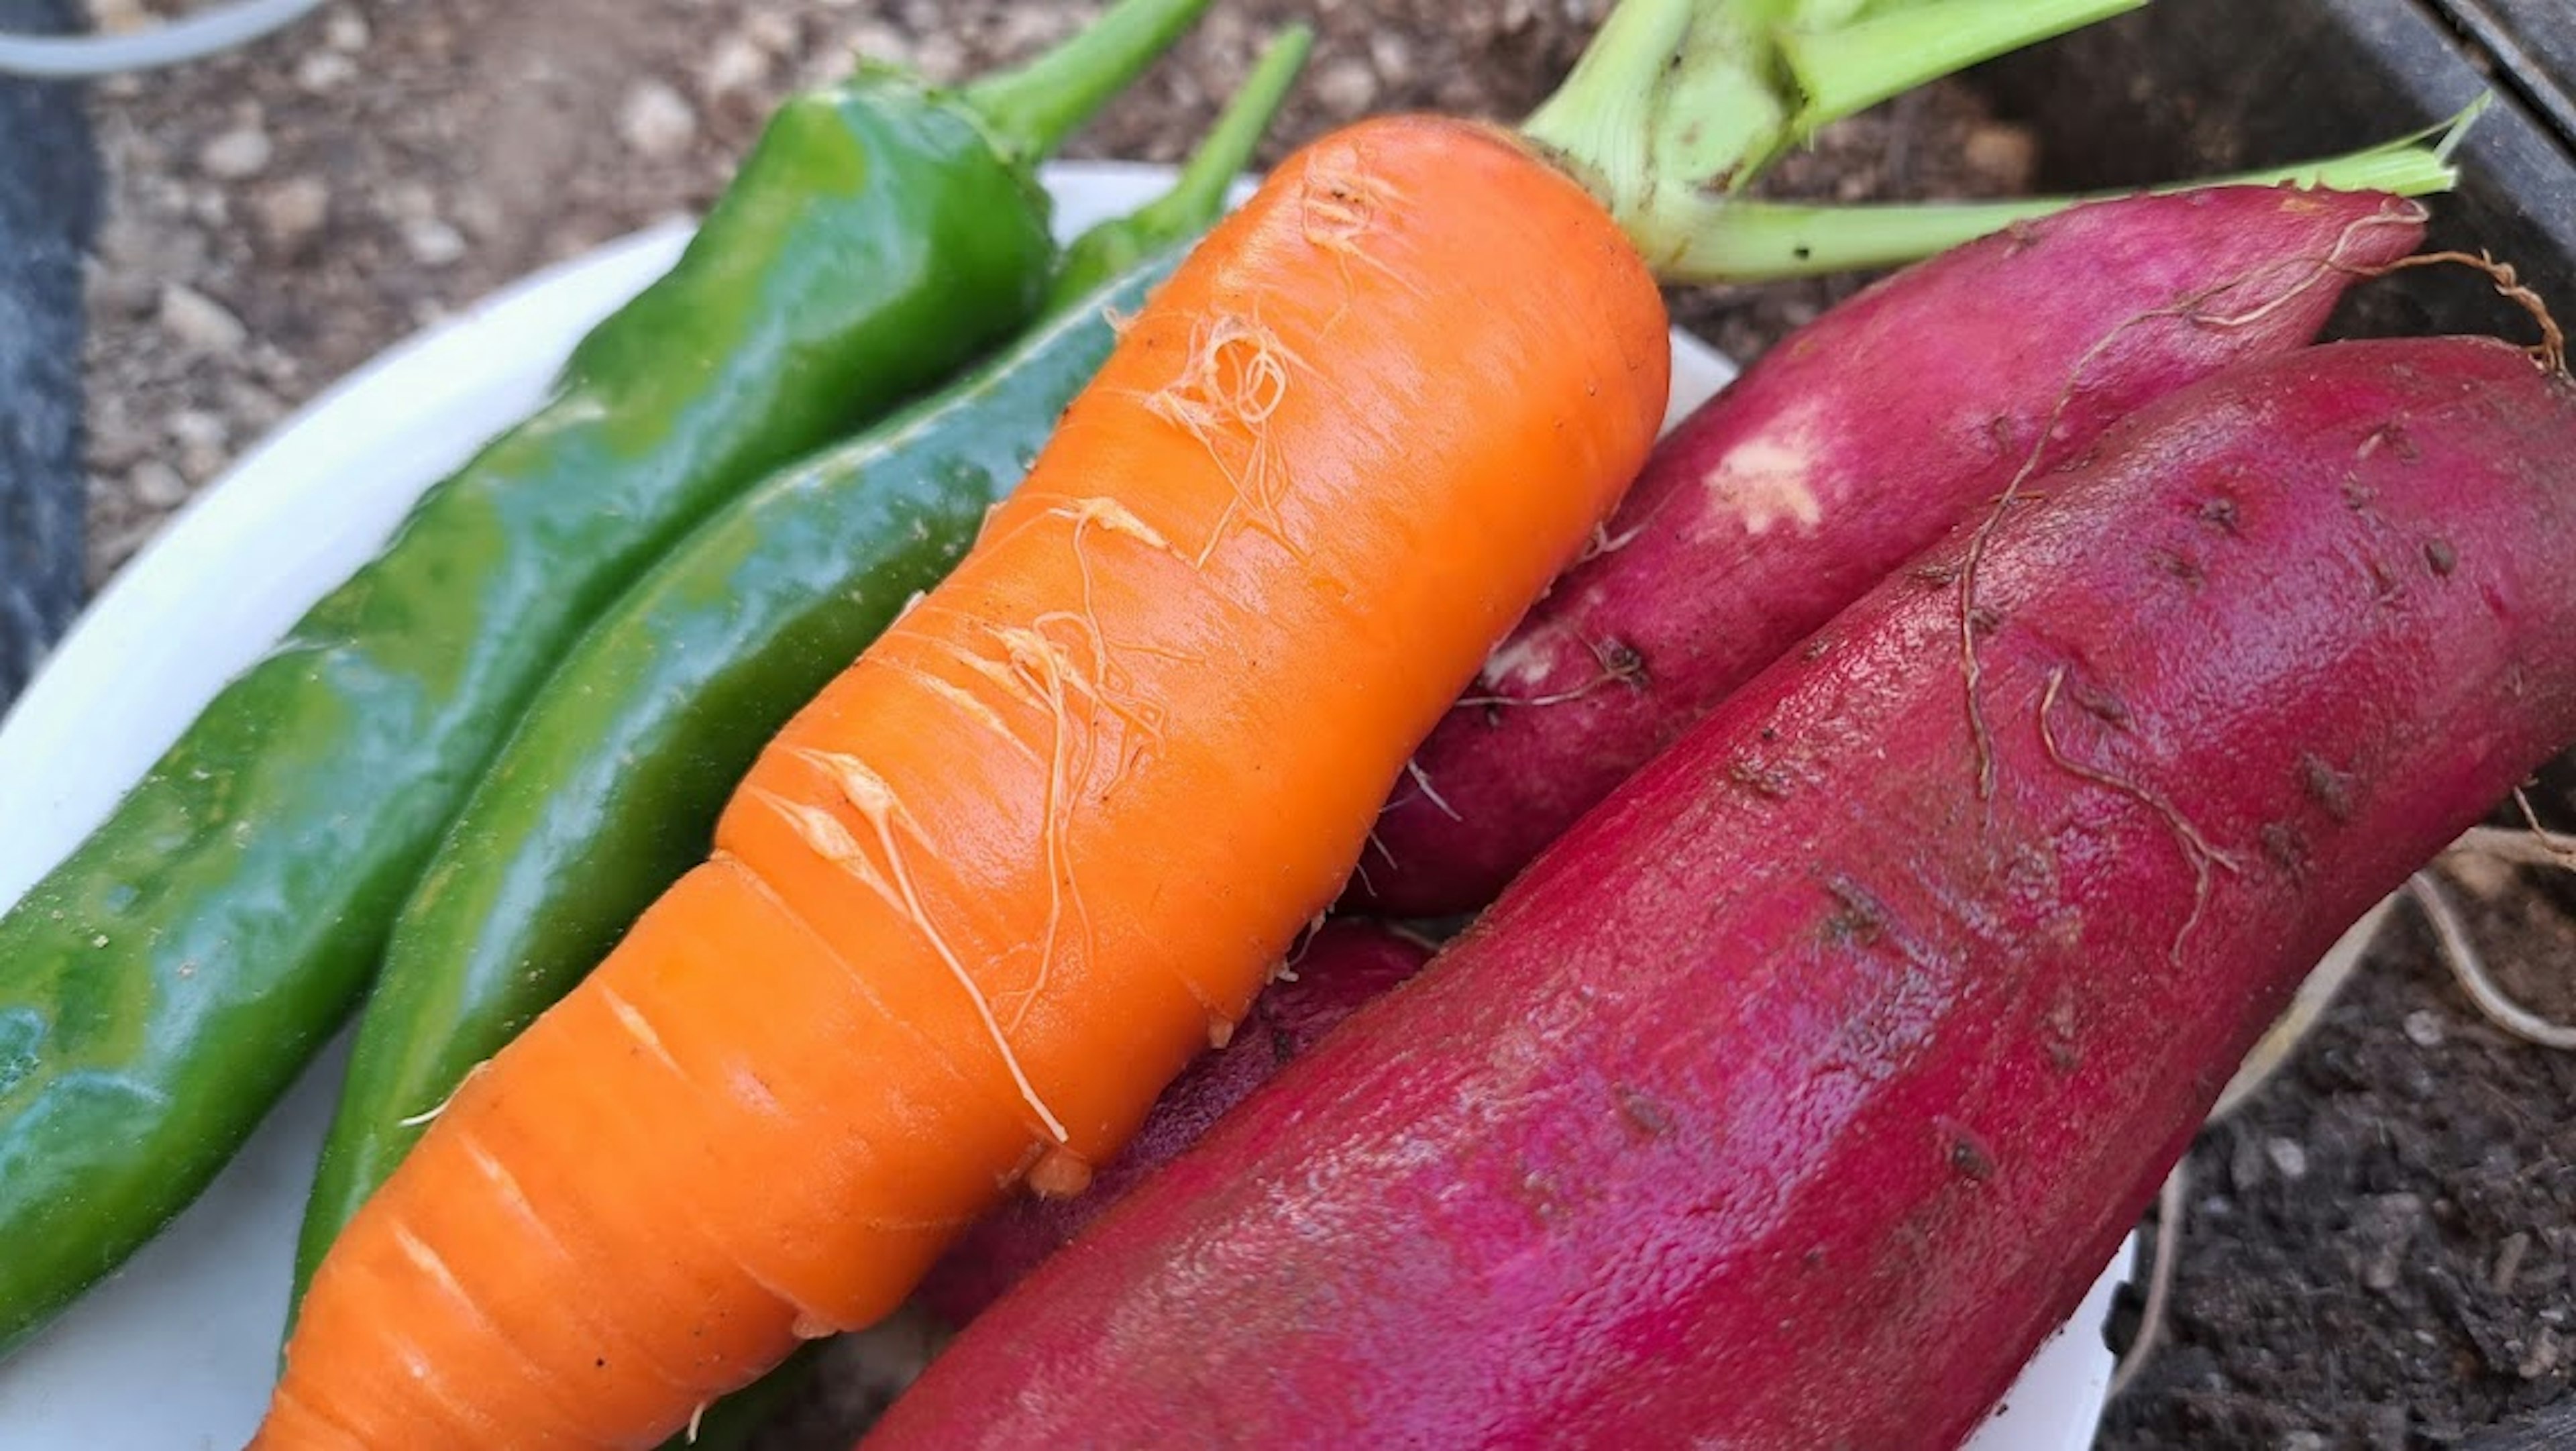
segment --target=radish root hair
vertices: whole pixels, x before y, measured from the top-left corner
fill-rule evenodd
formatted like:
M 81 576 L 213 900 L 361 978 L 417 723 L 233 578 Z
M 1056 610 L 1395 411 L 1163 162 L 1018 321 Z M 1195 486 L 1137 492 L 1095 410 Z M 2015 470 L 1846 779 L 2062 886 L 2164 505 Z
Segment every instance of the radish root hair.
M 2127 1351 L 2116 1367 L 2107 1394 L 2115 1399 L 2132 1384 L 2158 1349 L 2170 1316 L 2170 1304 L 2186 1214 L 2189 1179 L 2187 1158 L 2176 1163 L 2168 1175 L 2159 1194 L 2158 1222 L 2139 1327 Z
M 457 1095 L 488 1067 L 489 1059 L 478 1061 L 468 1069 L 448 1096 L 427 1110 L 395 1121 L 397 1127 L 406 1128 L 424 1127 L 438 1119 L 454 1101 Z
M 2540 295 L 2520 280 L 2514 267 L 2482 252 L 2475 254 L 2452 250 L 2408 256 L 2369 271 L 2368 275 L 2382 276 L 2413 268 L 2437 265 L 2460 265 L 2487 275 L 2500 295 L 2528 313 L 2540 328 L 2541 340 L 2529 349 L 2537 362 L 2548 371 L 2564 378 L 2569 374 L 2565 334 Z
M 2241 869 L 2233 858 L 2216 848 L 2181 811 L 2155 791 L 2127 778 L 2073 761 L 2066 755 L 2054 732 L 2051 716 L 2066 681 L 2067 668 L 2061 665 L 2051 670 L 2038 708 L 2038 729 L 2044 747 L 2055 764 L 2075 776 L 2127 796 L 2154 812 L 2172 833 L 2193 868 L 2195 879 L 2193 906 L 2169 949 L 2169 957 L 2178 962 L 2186 940 L 2204 916 L 2212 886 L 2214 867 L 2235 874 Z
M 2499 1028 L 2524 1041 L 2558 1051 L 2576 1051 L 2576 1026 L 2551 1021 L 2514 1001 L 2494 979 L 2464 921 L 2445 890 L 2429 873 L 2418 873 L 2404 890 L 2425 918 L 2448 968 L 2480 1012 Z
M 2498 1028 L 2524 1041 L 2562 1051 L 2576 1051 L 2576 1026 L 2555 1023 L 2517 1004 L 2495 979 L 2451 897 L 2429 871 L 2416 874 L 2402 890 L 2379 902 L 2339 940 L 2300 988 L 2291 1005 L 2257 1045 L 2223 1091 L 2209 1118 L 2213 1122 L 2229 1115 L 2263 1086 L 2321 1021 L 2326 1008 L 2384 932 L 2400 899 L 2411 902 L 2427 921 L 2437 953 L 2475 1007 Z M 2534 819 L 2528 831 L 2479 826 L 2464 834 L 2436 863 L 2470 857 L 2521 866 L 2576 870 L 2576 840 L 2544 829 Z M 2530 806 L 2516 793 L 2528 819 Z
M 1567 689 L 1534 696 L 1515 696 L 1496 694 L 1466 695 L 1453 702 L 1453 709 L 1554 706 L 1582 699 L 1609 685 L 1622 684 L 1640 688 L 1646 680 L 1645 664 L 1632 648 L 1617 642 L 1583 641 L 1584 647 L 1592 657 L 1598 672 L 1585 682 Z
M 2212 1123 L 2228 1117 L 2272 1078 L 2320 1021 L 2375 944 L 2397 902 L 2394 895 L 2379 902 L 2336 942 L 2295 993 L 2291 1003 L 2246 1057 L 2222 1091 L 2208 1118 Z

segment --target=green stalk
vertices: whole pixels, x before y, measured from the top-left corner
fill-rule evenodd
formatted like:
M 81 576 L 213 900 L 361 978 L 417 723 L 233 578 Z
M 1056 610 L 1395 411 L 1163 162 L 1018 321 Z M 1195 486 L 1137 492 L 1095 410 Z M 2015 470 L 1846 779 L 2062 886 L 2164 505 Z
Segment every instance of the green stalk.
M 1674 229 L 1661 249 L 1646 253 L 1662 277 L 1684 283 L 1806 276 L 1897 266 L 2083 202 L 2151 192 L 2167 194 L 2215 184 L 2290 185 L 2415 196 L 2447 190 L 2458 177 L 2446 158 L 2449 142 L 2428 147 L 2418 135 L 2331 159 L 2153 188 L 1978 203 L 1841 207 L 1766 203 L 1708 196 L 1696 198 L 1690 214 L 1667 217 Z
M 1845 25 L 1814 32 L 1783 30 L 1776 38 L 1780 56 L 1803 98 L 1788 139 L 1802 142 L 1831 121 L 1851 116 L 1929 81 L 2038 42 L 2143 7 L 2148 0 L 1939 0 L 1884 11 Z
M 1738 193 L 1770 163 L 1828 122 L 1965 66 L 2144 4 L 2140 0 L 1620 0 L 1564 84 L 1525 121 L 1521 132 L 1592 190 L 1654 264 L 1682 254 L 1689 232 L 1708 224 L 1713 192 Z
M 1292 23 L 1274 38 L 1167 193 L 1130 214 L 1096 225 L 1068 246 L 1045 309 L 1049 314 L 1092 293 L 1178 239 L 1207 228 L 1223 210 L 1228 191 L 1247 166 L 1305 62 L 1314 37 L 1310 27 Z
M 1548 150 L 1617 215 L 1655 187 L 1656 160 L 1652 148 L 1669 72 L 1685 57 L 1684 41 L 1692 34 L 1695 7 L 1691 0 L 1619 0 L 1562 85 L 1523 122 L 1521 134 Z M 1742 122 L 1714 113 L 1704 118 L 1712 131 L 1741 130 Z M 1759 94 L 1741 99 L 1748 106 L 1773 99 Z
M 963 87 L 963 100 L 987 121 L 1000 148 L 1024 163 L 1049 154 L 1193 25 L 1212 0 L 1121 0 L 1075 36 L 1022 66 L 975 80 Z

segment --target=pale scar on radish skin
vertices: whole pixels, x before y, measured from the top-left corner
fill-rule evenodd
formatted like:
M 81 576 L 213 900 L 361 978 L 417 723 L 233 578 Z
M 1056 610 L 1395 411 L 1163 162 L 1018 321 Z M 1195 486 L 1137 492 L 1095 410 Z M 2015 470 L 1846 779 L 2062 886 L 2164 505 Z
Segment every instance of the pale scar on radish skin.
M 1546 680 L 1556 661 L 1556 652 L 1548 639 L 1535 631 L 1512 636 L 1490 654 L 1481 673 L 1483 679 L 1495 689 L 1540 685 Z
M 1561 690 L 1518 695 L 1500 693 L 1464 695 L 1452 704 L 1455 710 L 1561 705 L 1582 699 L 1612 684 L 1642 687 L 1648 678 L 1645 663 L 1634 647 L 1616 639 L 1600 641 L 1575 640 L 1594 669 L 1587 677 Z M 1505 678 L 1497 681 L 1490 673 L 1479 677 L 1498 690 L 1507 681 L 1530 687 L 1543 686 L 1554 673 L 1563 655 L 1533 633 L 1529 638 L 1488 657 L 1487 672 L 1494 670 L 1496 661 L 1504 662 Z M 1557 638 L 1565 638 L 1565 631 L 1553 631 Z
M 1822 442 L 1815 409 L 1808 406 L 1785 415 L 1759 435 L 1735 446 L 1700 480 L 1712 503 L 1703 531 L 1730 517 L 1750 535 L 1760 537 L 1784 522 L 1811 530 L 1823 522 L 1823 504 L 1812 485 L 1821 456 Z

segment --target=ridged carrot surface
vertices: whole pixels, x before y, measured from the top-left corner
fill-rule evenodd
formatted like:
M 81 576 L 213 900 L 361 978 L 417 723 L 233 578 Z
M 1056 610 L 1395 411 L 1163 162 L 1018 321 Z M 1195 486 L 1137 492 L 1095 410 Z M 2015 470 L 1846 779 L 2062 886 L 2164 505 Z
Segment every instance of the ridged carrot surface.
M 1669 357 L 1660 298 L 1636 253 L 1587 193 L 1498 130 L 1406 116 L 1360 123 L 1291 156 L 1152 301 L 973 552 L 772 743 L 725 813 L 713 859 L 674 886 L 582 988 L 471 1079 L 342 1238 L 314 1281 L 259 1447 L 647 1446 L 787 1353 L 797 1338 L 866 1325 L 895 1306 L 954 1234 L 1017 1180 L 1064 1193 L 1119 1147 L 1192 1054 L 1229 1034 L 1300 927 L 1334 899 L 1407 755 L 1614 502 L 1645 456 L 1666 400 Z

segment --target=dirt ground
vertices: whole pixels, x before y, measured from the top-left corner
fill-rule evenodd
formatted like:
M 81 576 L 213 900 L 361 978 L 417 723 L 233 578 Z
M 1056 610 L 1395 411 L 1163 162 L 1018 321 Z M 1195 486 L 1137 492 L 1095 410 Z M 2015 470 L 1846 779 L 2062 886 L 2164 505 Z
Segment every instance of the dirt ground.
M 533 268 L 710 199 L 774 98 L 866 51 L 951 79 L 1040 48 L 1097 10 L 1036 0 L 347 0 L 237 57 L 99 88 L 93 99 L 113 195 L 90 285 L 91 580 L 105 580 L 174 509 L 301 401 L 390 343 Z M 2515 1044 L 2484 1024 L 2430 959 L 2417 923 L 2404 915 L 2325 1025 L 2266 1094 L 2196 1151 L 2176 1300 L 2164 1346 L 2109 1418 L 2103 1448 L 2433 1447 L 2567 1392 L 2575 1333 L 2576 1175 L 2576 1061 Z M 1198 32 L 1074 145 L 1073 154 L 1170 159 L 1186 150 L 1277 22 L 1303 16 L 1321 31 L 1305 82 L 1263 156 L 1363 112 L 1426 106 L 1500 118 L 1520 114 L 1563 73 L 1606 0 L 1222 0 Z M 1850 198 L 2002 194 L 2027 188 L 2039 143 L 1964 86 L 1940 86 L 1845 126 L 1782 170 L 1772 189 Z M 2552 897 L 2490 880 L 2472 900 L 2506 978 L 2542 1005 L 2568 1009 L 2576 936 Z M 766 1444 L 834 1447 L 924 1346 L 918 1327 L 901 1327 L 838 1357 L 834 1392 L 801 1405 Z M 1855 284 L 1844 282 L 1677 297 L 1680 320 L 1745 358 Z M 137 24 L 154 12 L 137 0 L 91 0 L 102 25 Z

